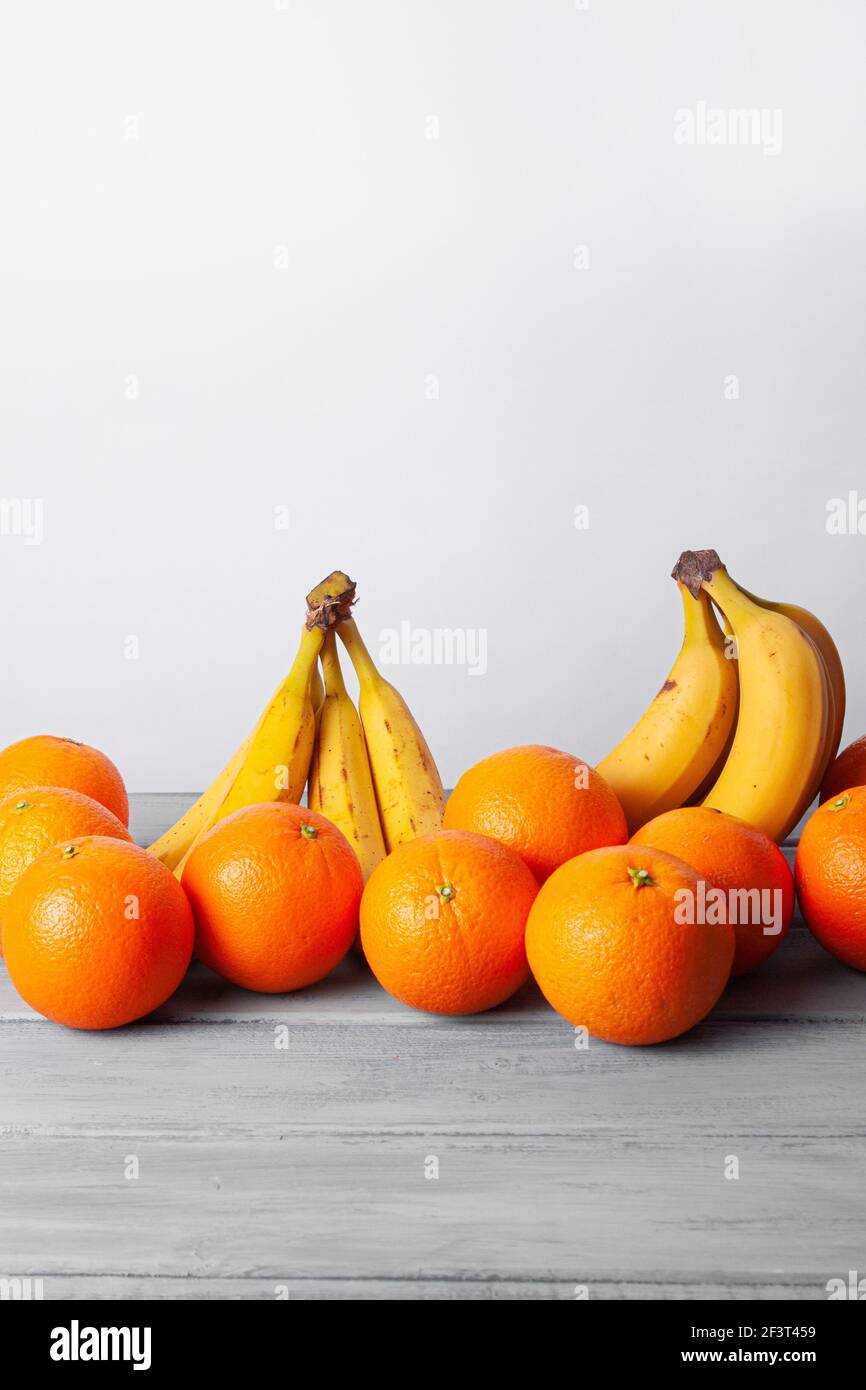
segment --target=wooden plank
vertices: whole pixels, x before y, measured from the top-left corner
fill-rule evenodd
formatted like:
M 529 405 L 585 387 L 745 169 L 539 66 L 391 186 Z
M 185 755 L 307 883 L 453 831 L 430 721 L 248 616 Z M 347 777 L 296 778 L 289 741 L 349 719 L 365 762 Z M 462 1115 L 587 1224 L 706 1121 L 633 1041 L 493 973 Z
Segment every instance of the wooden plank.
M 670 1281 L 687 1285 L 802 1286 L 823 1298 L 827 1279 L 861 1267 L 866 1206 L 862 1141 L 840 1138 L 817 1141 L 678 1137 L 641 1142 L 603 1137 L 474 1139 L 450 1136 L 290 1135 L 259 1139 L 6 1138 L 0 1168 L 0 1232 L 6 1272 L 20 1276 L 103 1275 L 266 1279 L 290 1284 L 295 1279 L 437 1280 L 450 1277 L 589 1285 Z M 724 1180 L 725 1157 L 735 1152 L 741 1164 L 739 1181 Z M 140 1163 L 137 1181 L 123 1177 L 132 1155 Z M 425 1180 L 432 1158 L 439 1160 L 439 1179 Z
M 585 1286 L 562 1280 L 534 1280 L 455 1278 L 425 1279 L 309 1278 L 291 1277 L 288 1281 L 253 1277 L 227 1278 L 66 1274 L 52 1274 L 42 1285 L 45 1300 L 250 1301 L 381 1301 L 537 1301 L 590 1299 L 597 1300 L 695 1300 L 804 1301 L 826 1297 L 812 1274 L 805 1282 L 769 1282 L 729 1281 L 701 1283 L 666 1280 L 650 1281 L 596 1279 L 584 1294 Z
M 525 1021 L 507 1026 L 439 1019 L 425 1028 L 288 1021 L 285 1050 L 271 1020 L 226 1025 L 141 1026 L 103 1035 L 10 1023 L 0 1025 L 0 1135 L 99 1134 L 253 1136 L 332 1132 L 562 1135 L 617 1134 L 636 1142 L 669 1134 L 705 1136 L 713 1142 L 734 1136 L 865 1136 L 866 1036 L 862 1023 L 804 1024 L 800 1021 L 707 1022 L 674 1044 L 648 1049 L 625 1049 L 596 1042 L 580 1052 L 566 1023 Z
M 129 828 L 136 843 L 146 846 L 154 841 L 192 805 L 200 793 L 134 793 L 129 795 Z

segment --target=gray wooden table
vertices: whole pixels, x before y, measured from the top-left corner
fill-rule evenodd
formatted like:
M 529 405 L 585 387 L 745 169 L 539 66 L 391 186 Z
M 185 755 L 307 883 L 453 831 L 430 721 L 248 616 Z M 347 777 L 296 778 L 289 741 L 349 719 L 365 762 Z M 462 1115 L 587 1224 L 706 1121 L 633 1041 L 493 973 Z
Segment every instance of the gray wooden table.
M 532 984 L 500 1010 L 467 1020 L 419 1015 L 389 999 L 354 956 L 318 987 L 283 998 L 243 993 L 196 965 L 178 994 L 148 1022 L 108 1034 L 73 1033 L 40 1019 L 19 1000 L 3 972 L 0 984 L 2 1276 L 43 1278 L 44 1298 L 238 1298 L 825 1298 L 827 1280 L 866 1270 L 866 977 L 837 965 L 798 923 L 775 958 L 752 976 L 733 984 L 711 1017 L 681 1041 L 646 1050 L 598 1044 L 576 1051 L 573 1030 L 549 1009 Z M 133 831 L 144 844 L 169 825 L 191 797 L 134 797 Z

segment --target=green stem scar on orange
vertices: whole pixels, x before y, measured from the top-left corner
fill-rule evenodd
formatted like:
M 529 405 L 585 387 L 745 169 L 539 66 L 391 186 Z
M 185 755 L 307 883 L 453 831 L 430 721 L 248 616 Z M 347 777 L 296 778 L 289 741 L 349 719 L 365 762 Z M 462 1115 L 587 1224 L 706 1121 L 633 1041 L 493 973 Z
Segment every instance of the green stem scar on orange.
M 13 813 L 18 814 L 31 807 L 32 803 L 26 800 L 22 800 L 13 807 Z
M 452 900 L 456 895 L 456 889 L 452 883 L 447 882 L 437 888 L 437 892 L 442 900 L 445 902 Z
M 647 869 L 636 869 L 628 867 L 627 872 L 634 887 L 639 888 L 647 886 L 654 886 L 655 881 L 651 877 Z
M 80 847 L 74 844 L 70 844 L 63 849 L 63 857 L 70 860 L 80 853 Z
M 834 800 L 831 804 L 830 809 L 835 812 L 845 808 L 850 803 L 850 795 L 846 792 Z
M 300 829 L 302 837 L 312 840 L 318 839 L 318 831 L 316 827 L 308 823 L 302 823 Z

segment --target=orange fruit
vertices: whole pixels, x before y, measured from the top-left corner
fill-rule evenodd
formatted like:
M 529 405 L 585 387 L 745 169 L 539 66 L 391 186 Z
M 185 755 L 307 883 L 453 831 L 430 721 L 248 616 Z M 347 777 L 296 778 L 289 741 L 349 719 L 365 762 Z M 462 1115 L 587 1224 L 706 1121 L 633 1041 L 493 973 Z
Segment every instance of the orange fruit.
M 818 800 L 822 803 L 855 786 L 866 785 L 866 734 L 855 740 L 839 753 L 826 772 Z
M 540 745 L 528 745 L 500 751 L 480 761 L 461 776 L 447 803 L 443 823 L 446 829 L 473 831 L 495 839 L 517 852 L 541 883 L 560 865 L 576 855 L 598 847 L 624 843 L 628 837 L 626 818 L 615 794 L 598 772 L 573 755 Z
M 527 922 L 526 945 L 531 971 L 548 1001 L 566 1020 L 604 1040 L 629 1045 L 658 1043 L 675 1037 L 697 1024 L 715 1004 L 727 983 L 734 951 L 733 929 L 726 923 L 700 925 L 688 920 L 687 904 L 696 900 L 698 881 L 696 872 L 681 860 L 658 849 L 630 845 L 599 849 L 574 858 L 556 871 L 541 888 Z
M 107 807 L 124 825 L 128 825 L 128 799 L 123 780 L 116 766 L 107 756 L 96 749 L 70 739 L 41 734 L 18 741 L 0 751 L 0 799 L 38 787 L 63 787 L 80 792 Z
M 22 873 L 9 896 L 3 942 L 10 976 L 22 998 L 46 1017 L 68 1026 L 83 1029 L 110 1029 L 139 1019 L 163 1003 L 181 982 L 191 957 L 194 930 L 192 914 L 184 892 L 169 870 L 147 851 L 116 837 L 87 836 L 48 848 Z
M 693 868 L 706 885 L 705 896 L 717 889 L 715 900 L 707 895 L 705 912 L 723 911 L 735 929 L 735 953 L 731 975 L 739 975 L 756 967 L 778 948 L 788 931 L 793 914 L 795 894 L 793 876 L 782 851 L 765 833 L 736 817 L 709 807 L 697 806 L 671 810 L 649 821 L 632 836 L 630 843 L 658 848 L 683 860 Z M 723 903 L 718 901 L 718 891 L 725 895 Z
M 420 1010 L 447 1015 L 469 1014 L 492 1008 L 511 996 L 530 977 L 524 942 L 525 920 L 539 887 L 533 875 L 517 854 L 495 841 L 479 834 L 451 830 L 427 834 L 401 845 L 376 867 L 367 883 L 361 905 L 361 943 L 368 962 L 379 983 L 398 1000 Z
M 9 894 L 24 870 L 47 848 L 57 843 L 88 835 L 108 836 L 131 841 L 129 831 L 111 811 L 88 796 L 66 788 L 35 788 L 27 793 L 17 793 L 0 803 L 0 930 L 4 918 Z
M 302 988 L 324 978 L 340 961 L 355 939 L 363 881 L 359 861 L 344 835 L 322 815 L 287 802 L 256 804 L 236 811 L 215 825 L 196 845 L 187 861 L 182 880 L 196 920 L 196 955 L 214 971 L 237 984 L 258 992 L 281 993 Z
M 866 785 L 849 788 L 818 807 L 804 826 L 796 852 L 795 879 L 800 906 L 808 926 L 825 949 L 845 964 L 866 972 Z

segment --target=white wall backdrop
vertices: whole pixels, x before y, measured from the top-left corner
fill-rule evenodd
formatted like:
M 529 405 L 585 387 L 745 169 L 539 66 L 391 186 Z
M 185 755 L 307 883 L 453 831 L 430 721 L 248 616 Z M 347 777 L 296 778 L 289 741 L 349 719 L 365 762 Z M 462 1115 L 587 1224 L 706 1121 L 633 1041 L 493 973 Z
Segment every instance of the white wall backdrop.
M 682 547 L 715 546 L 748 588 L 809 605 L 832 627 L 846 660 L 851 691 L 846 740 L 866 730 L 862 595 L 866 535 L 827 532 L 827 502 L 866 490 L 864 227 L 866 8 L 856 0 L 819 6 L 807 0 L 336 0 L 47 0 L 4 8 L 0 46 L 3 522 L 0 546 L 6 670 L 0 743 L 34 732 L 64 733 L 100 745 L 118 761 L 132 790 L 192 790 L 205 784 L 248 728 L 293 654 L 306 590 L 337 565 L 359 581 L 358 620 L 375 650 L 384 628 L 484 630 L 486 673 L 446 664 L 411 665 L 390 673 L 418 715 L 449 782 L 486 751 L 524 741 L 547 741 L 595 761 L 619 737 L 661 683 L 680 640 L 680 612 L 669 570 Z M 697 143 L 717 112 L 765 112 L 740 144 Z M 42 503 L 44 534 L 28 537 L 26 504 Z

